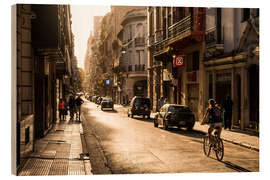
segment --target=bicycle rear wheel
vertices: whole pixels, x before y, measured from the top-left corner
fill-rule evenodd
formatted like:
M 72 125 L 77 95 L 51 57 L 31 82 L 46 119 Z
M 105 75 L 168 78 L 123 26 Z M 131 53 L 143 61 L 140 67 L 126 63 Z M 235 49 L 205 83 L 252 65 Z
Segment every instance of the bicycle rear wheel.
M 207 134 L 204 138 L 203 142 L 203 146 L 204 154 L 207 156 L 209 156 L 211 151 L 210 140 L 208 135 Z
M 219 161 L 221 161 L 223 159 L 224 153 L 224 147 L 222 139 L 218 138 L 217 139 L 215 151 L 216 156 Z

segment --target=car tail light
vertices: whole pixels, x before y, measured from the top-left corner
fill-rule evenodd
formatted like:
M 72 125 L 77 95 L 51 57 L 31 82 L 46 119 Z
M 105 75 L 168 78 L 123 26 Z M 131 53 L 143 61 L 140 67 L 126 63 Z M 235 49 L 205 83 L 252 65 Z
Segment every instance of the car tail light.
M 193 121 L 194 119 L 193 115 L 192 117 L 191 115 L 190 120 Z

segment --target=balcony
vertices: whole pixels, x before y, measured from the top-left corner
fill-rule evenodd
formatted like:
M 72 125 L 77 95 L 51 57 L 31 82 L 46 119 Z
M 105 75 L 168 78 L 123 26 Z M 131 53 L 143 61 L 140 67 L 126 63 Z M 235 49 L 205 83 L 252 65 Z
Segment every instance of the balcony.
M 145 64 L 136 64 L 138 65 L 129 65 L 128 68 L 128 75 L 130 78 L 145 77 L 147 76 L 147 73 Z M 134 66 L 134 68 L 132 67 Z
M 174 24 L 168 28 L 168 39 L 176 39 L 178 40 L 179 38 L 183 38 L 190 34 L 192 30 L 192 20 L 191 16 L 188 16 L 178 22 Z
M 149 37 L 149 46 L 153 46 L 155 42 L 154 36 L 152 35 L 150 36 Z
M 223 53 L 224 49 L 224 42 L 222 38 L 220 37 L 218 37 L 217 29 L 218 28 L 214 27 L 206 31 L 205 39 L 207 55 L 208 57 L 213 55 L 217 55 L 218 54 Z
M 140 65 L 135 65 L 135 71 L 145 71 L 145 64 L 138 64 Z
M 135 39 L 135 47 L 141 46 L 145 46 L 145 38 L 143 37 L 138 37 L 136 38 Z
M 164 39 L 166 40 L 163 40 L 159 42 L 155 43 L 154 47 L 155 51 L 154 52 L 154 56 L 157 56 L 162 54 L 168 52 L 169 49 L 168 44 L 168 39 Z
M 155 32 L 155 42 L 158 42 L 162 40 L 163 38 L 162 34 L 162 30 L 159 30 Z

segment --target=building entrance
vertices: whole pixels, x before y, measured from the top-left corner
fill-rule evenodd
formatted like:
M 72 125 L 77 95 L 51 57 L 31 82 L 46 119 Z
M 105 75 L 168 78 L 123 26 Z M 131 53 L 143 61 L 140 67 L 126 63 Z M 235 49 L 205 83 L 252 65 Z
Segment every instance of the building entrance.
M 250 108 L 249 113 L 250 111 L 249 117 L 250 115 L 249 127 L 257 131 L 259 130 L 259 69 L 258 65 L 254 65 L 249 68 L 249 75 L 250 79 L 249 83 L 250 95 L 249 93 L 250 101 Z

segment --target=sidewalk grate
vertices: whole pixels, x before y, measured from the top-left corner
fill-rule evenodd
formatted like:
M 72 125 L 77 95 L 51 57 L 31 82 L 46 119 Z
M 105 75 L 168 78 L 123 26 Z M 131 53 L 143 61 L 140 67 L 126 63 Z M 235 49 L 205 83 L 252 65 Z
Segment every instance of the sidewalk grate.
M 83 161 L 69 161 L 68 175 L 85 175 L 85 170 Z
M 49 175 L 68 175 L 68 160 L 64 159 L 60 160 L 56 160 L 56 158 L 53 162 L 53 163 L 50 169 Z

